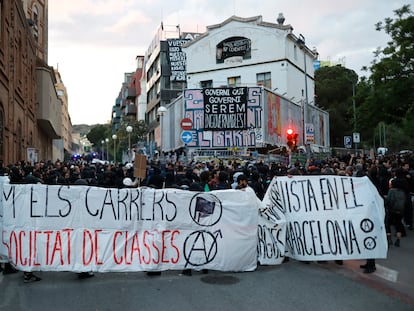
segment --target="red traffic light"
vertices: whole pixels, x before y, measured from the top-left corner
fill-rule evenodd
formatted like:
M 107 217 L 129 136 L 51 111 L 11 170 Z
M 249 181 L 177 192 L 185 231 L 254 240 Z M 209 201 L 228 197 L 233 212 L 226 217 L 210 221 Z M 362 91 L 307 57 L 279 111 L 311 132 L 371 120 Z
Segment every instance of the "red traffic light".
M 294 130 L 292 128 L 288 128 L 286 131 L 287 137 L 286 136 L 288 143 L 288 145 L 291 140 L 292 142 Z
M 287 128 L 286 133 L 287 134 L 286 137 L 287 144 L 290 149 L 293 149 L 297 143 L 297 139 L 298 135 L 297 132 L 296 134 L 293 128 Z

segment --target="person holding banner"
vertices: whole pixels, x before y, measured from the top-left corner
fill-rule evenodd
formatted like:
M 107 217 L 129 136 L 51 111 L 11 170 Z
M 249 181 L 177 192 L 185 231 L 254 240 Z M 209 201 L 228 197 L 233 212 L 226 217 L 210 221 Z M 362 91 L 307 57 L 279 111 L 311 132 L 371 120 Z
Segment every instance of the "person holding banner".
M 367 175 L 365 169 L 364 164 L 358 162 L 355 166 L 355 170 L 353 174 L 354 177 L 361 177 L 368 176 L 373 184 L 375 185 L 382 198 L 382 196 L 378 187 L 374 181 L 373 178 L 373 174 L 371 173 Z M 369 274 L 372 273 L 376 271 L 376 265 L 375 260 L 374 258 L 370 258 L 368 259 L 367 259 L 365 264 L 359 266 L 363 269 L 363 273 Z
M 41 183 L 43 182 L 39 179 L 30 174 L 26 176 L 24 176 L 23 171 L 20 167 L 15 166 L 11 168 L 10 180 L 10 184 L 36 183 Z M 23 275 L 23 282 L 26 283 L 36 282 L 41 280 L 41 278 L 37 276 L 32 272 L 24 272 Z

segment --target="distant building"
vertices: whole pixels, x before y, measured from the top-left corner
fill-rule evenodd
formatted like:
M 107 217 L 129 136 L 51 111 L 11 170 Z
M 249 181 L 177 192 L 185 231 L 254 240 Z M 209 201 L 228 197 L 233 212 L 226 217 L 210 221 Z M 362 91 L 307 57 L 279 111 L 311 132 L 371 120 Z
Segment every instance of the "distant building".
M 65 159 L 69 159 L 71 155 L 75 152 L 75 146 L 72 146 L 74 142 L 72 136 L 72 124 L 71 119 L 69 114 L 68 99 L 68 95 L 67 90 L 62 79 L 59 71 L 56 69 L 54 70 L 56 81 L 55 87 L 57 95 L 60 100 L 61 104 L 61 112 L 62 126 L 61 139 L 57 139 L 62 141 L 62 146 L 61 150 L 63 150 L 64 156 Z M 53 145 L 60 145 L 59 141 L 55 141 Z
M 145 90 L 146 78 L 144 67 L 144 56 L 136 56 L 136 68 L 135 72 L 127 73 L 124 74 L 124 80 L 119 94 L 112 109 L 112 116 L 111 120 L 112 128 L 112 132 L 115 134 L 122 124 L 134 120 L 145 120 L 146 108 L 146 94 Z
M 195 33 L 190 33 L 182 32 L 179 26 L 172 27 L 161 24 L 148 49 L 145 56 L 145 67 L 147 83 L 146 84 L 147 101 L 146 112 L 146 119 L 149 131 L 148 139 L 150 147 L 149 153 L 160 147 L 160 133 L 158 109 L 167 105 L 174 99 L 180 96 L 186 87 L 187 76 L 186 75 L 186 58 L 181 48 L 185 44 L 201 34 Z

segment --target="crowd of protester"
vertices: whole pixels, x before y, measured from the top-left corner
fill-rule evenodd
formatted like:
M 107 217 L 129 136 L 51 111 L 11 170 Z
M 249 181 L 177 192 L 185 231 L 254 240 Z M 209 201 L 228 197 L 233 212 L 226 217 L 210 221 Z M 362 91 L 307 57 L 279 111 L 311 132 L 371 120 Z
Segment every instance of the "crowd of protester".
M 40 183 L 52 185 L 86 185 L 111 188 L 146 186 L 156 188 L 177 188 L 196 191 L 207 191 L 229 189 L 235 189 L 241 186 L 240 180 L 245 180 L 247 185 L 253 189 L 259 199 L 263 199 L 268 186 L 275 176 L 298 175 L 332 175 L 353 176 L 357 177 L 368 176 L 381 195 L 386 198 L 390 188 L 401 188 L 405 195 L 404 210 L 397 215 L 389 206 L 384 205 L 386 212 L 386 225 L 389 243 L 397 247 L 401 245 L 400 239 L 407 234 L 406 229 L 413 230 L 413 215 L 412 198 L 414 191 L 414 154 L 380 156 L 374 159 L 361 155 L 354 155 L 349 152 L 346 156 L 328 158 L 324 160 L 308 159 L 305 164 L 297 161 L 289 165 L 282 163 L 266 163 L 262 161 L 246 161 L 235 159 L 224 160 L 216 158 L 205 161 L 196 161 L 186 164 L 179 161 L 175 163 L 148 162 L 146 178 L 141 181 L 134 177 L 134 168 L 132 163 L 120 164 L 100 163 L 93 163 L 80 160 L 74 161 L 42 161 L 32 164 L 22 161 L 7 166 L 0 162 L 0 175 L 9 176 L 10 183 Z M 375 262 L 368 260 L 366 265 L 361 266 L 367 274 L 375 271 Z M 29 273 L 24 275 L 24 280 L 28 282 L 41 280 L 36 276 Z M 395 227 L 397 240 L 393 244 L 391 229 Z M 5 266 L 2 273 L 8 273 L 14 269 Z M 385 200 L 386 205 L 392 204 Z

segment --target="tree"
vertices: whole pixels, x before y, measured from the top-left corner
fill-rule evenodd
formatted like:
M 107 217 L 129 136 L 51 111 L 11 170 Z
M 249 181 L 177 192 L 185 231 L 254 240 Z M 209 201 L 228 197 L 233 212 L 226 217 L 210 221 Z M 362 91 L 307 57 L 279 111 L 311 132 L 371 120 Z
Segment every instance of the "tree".
M 131 144 L 131 148 L 135 148 L 141 146 L 145 146 L 146 144 L 147 136 L 148 132 L 148 128 L 144 120 L 139 121 L 135 120 L 125 120 L 116 132 L 117 138 L 117 159 L 121 159 L 122 151 L 127 151 L 129 146 L 129 141 Z M 126 126 L 132 126 L 133 129 L 130 135 L 126 130 Z M 112 149 L 114 142 L 111 141 Z
M 111 129 L 109 124 L 101 125 L 103 124 L 99 124 L 89 130 L 91 131 L 86 135 L 89 141 L 96 147 L 94 148 L 98 148 L 98 146 L 101 146 L 101 141 L 106 139 L 110 137 Z
M 400 9 L 394 11 L 396 16 L 395 19 L 387 18 L 382 22 L 376 23 L 376 31 L 384 31 L 389 35 L 391 39 L 385 48 L 378 48 L 374 55 L 374 60 L 369 68 L 371 75 L 365 85 L 365 88 L 370 91 L 366 95 L 365 99 L 358 111 L 358 115 L 361 116 L 361 128 L 370 143 L 375 139 L 375 131 L 373 131 L 381 122 L 385 123 L 389 131 L 398 129 L 399 134 L 392 137 L 393 140 L 392 145 L 394 150 L 408 147 L 406 142 L 410 142 L 413 147 L 414 135 L 413 127 L 414 115 L 414 17 L 409 5 L 405 5 Z
M 329 112 L 330 124 L 330 130 L 331 146 L 343 146 L 344 136 L 351 135 L 356 125 L 354 120 L 353 99 L 353 94 L 357 86 L 358 76 L 354 71 L 338 65 L 339 66 L 327 67 L 322 67 L 315 72 L 315 80 L 316 106 Z

